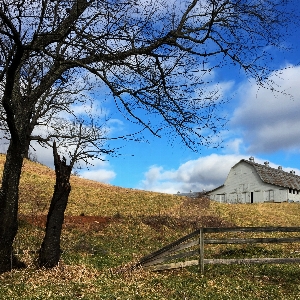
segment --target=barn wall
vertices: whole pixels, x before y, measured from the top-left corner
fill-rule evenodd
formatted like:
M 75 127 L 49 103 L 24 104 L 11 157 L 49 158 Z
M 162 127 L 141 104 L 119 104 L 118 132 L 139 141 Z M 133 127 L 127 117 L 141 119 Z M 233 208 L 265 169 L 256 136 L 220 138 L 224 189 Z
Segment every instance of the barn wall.
M 209 194 L 211 199 L 219 202 L 236 203 L 252 203 L 273 202 L 296 201 L 300 201 L 300 193 L 296 191 L 292 191 L 288 189 L 265 183 L 261 180 L 254 168 L 250 165 L 244 162 L 240 162 L 231 169 L 223 186 L 215 190 Z

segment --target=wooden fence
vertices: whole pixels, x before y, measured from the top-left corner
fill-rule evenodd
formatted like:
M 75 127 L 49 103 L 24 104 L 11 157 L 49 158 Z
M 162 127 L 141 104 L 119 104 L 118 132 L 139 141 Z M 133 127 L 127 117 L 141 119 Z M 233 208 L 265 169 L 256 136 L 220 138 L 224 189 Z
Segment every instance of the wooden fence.
M 158 250 L 142 258 L 136 266 L 140 266 L 155 271 L 164 270 L 187 267 L 188 266 L 198 265 L 200 273 L 204 274 L 204 264 L 243 264 L 266 263 L 274 263 L 278 264 L 285 263 L 300 263 L 300 258 L 250 258 L 228 259 L 204 259 L 204 248 L 205 244 L 243 244 L 266 243 L 287 243 L 300 242 L 300 237 L 284 237 L 276 238 L 272 237 L 266 238 L 234 238 L 210 239 L 205 237 L 206 234 L 232 232 L 240 232 L 244 233 L 248 232 L 253 233 L 270 232 L 268 233 L 279 232 L 285 233 L 292 232 L 300 232 L 300 227 L 235 227 L 231 228 L 201 228 Z M 183 260 L 191 257 L 197 258 L 192 260 Z

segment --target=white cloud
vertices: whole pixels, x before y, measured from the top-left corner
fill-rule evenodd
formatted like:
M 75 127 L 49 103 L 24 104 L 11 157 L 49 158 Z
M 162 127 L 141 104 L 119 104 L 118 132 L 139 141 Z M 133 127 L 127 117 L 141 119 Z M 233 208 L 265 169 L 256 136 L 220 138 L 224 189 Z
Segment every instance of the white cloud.
M 54 164 L 53 151 L 52 147 L 48 147 L 48 148 L 43 147 L 36 142 L 31 142 L 32 147 L 30 147 L 29 151 L 29 155 L 30 159 L 35 160 L 36 160 L 40 163 L 45 165 L 53 169 L 54 169 Z
M 116 173 L 111 169 L 111 166 L 108 161 L 96 160 L 91 161 L 92 165 L 89 169 L 85 169 L 78 174 L 83 178 L 94 180 L 99 182 L 108 183 L 116 177 Z M 32 159 L 36 159 L 39 162 L 53 169 L 54 169 L 53 154 L 51 147 L 47 148 L 41 147 L 38 143 L 34 143 L 34 147 L 35 151 L 31 148 L 30 154 Z M 74 170 L 77 170 L 75 165 Z M 105 159 L 104 155 L 102 158 Z
M 195 160 L 191 160 L 181 165 L 175 170 L 166 170 L 161 166 L 151 166 L 148 171 L 144 175 L 144 180 L 141 181 L 138 187 L 140 189 L 174 194 L 178 192 L 184 193 L 191 191 L 198 192 L 204 190 L 208 191 L 221 185 L 224 183 L 231 168 L 242 159 L 247 159 L 250 157 L 239 155 L 224 155 L 212 154 L 207 156 L 201 157 Z M 294 170 L 296 174 L 300 174 L 300 169 L 282 166 L 284 171 L 288 172 Z M 255 157 L 255 163 L 264 164 L 265 160 Z M 274 168 L 278 168 L 279 165 L 271 162 L 269 162 L 270 167 Z
M 241 88 L 242 97 L 240 105 L 234 112 L 231 124 L 232 128 L 241 128 L 243 131 L 242 135 L 244 142 L 249 146 L 248 151 L 253 153 L 262 152 L 268 153 L 280 150 L 293 150 L 299 148 L 300 144 L 300 120 L 299 116 L 300 106 L 299 80 L 300 74 L 300 67 L 289 67 L 280 71 L 272 73 L 269 79 L 273 81 L 273 85 L 279 92 L 274 91 L 270 88 L 258 88 L 257 84 L 249 83 L 245 85 Z
M 247 157 L 239 155 L 223 155 L 211 154 L 211 155 L 188 161 L 175 170 L 166 170 L 160 166 L 151 166 L 148 171 L 144 175 L 145 179 L 141 181 L 138 188 L 148 190 L 169 193 L 177 193 L 177 191 L 184 192 L 195 191 L 210 190 L 224 183 L 225 180 L 231 167 L 241 159 Z
M 108 183 L 116 177 L 116 173 L 112 170 L 106 169 L 94 169 L 90 170 L 86 170 L 82 172 L 80 172 L 80 176 L 84 178 L 89 179 L 100 182 L 107 183 Z
M 240 150 L 243 146 L 243 140 L 240 138 L 233 138 L 226 142 L 226 147 L 224 151 L 224 152 L 234 154 L 239 154 L 240 152 Z
M 4 137 L 4 134 L 1 130 L 0 133 L 0 153 L 6 153 L 7 149 L 9 145 L 9 140 Z

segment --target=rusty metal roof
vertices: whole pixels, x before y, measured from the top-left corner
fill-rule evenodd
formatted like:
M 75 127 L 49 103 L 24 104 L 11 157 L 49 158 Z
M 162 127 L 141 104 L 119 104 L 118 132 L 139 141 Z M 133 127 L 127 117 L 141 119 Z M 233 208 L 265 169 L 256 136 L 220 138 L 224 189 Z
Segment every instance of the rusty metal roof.
M 263 182 L 283 187 L 288 188 L 299 190 L 300 190 L 300 176 L 299 176 L 295 174 L 278 169 L 273 168 L 267 165 L 263 165 L 256 163 L 253 161 L 243 159 L 239 162 L 245 162 L 253 167 Z

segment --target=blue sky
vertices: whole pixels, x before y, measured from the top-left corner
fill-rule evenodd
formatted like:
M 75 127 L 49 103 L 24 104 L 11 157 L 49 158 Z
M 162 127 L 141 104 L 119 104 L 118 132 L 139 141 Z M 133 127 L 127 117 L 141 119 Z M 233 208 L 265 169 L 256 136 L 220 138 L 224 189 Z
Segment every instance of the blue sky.
M 252 155 L 259 162 L 269 161 L 271 166 L 276 167 L 280 165 L 287 170 L 294 169 L 299 176 L 300 174 L 300 69 L 298 65 L 300 61 L 300 35 L 298 31 L 289 41 L 294 48 L 288 53 L 277 54 L 276 70 L 268 77 L 273 79 L 278 86 L 278 92 L 258 87 L 254 81 L 247 79 L 241 74 L 232 70 L 229 77 L 226 68 L 215 75 L 216 79 L 229 86 L 224 96 L 233 97 L 228 104 L 222 107 L 220 113 L 225 113 L 228 118 L 228 124 L 221 134 L 223 141 L 219 149 L 200 148 L 198 153 L 185 148 L 181 143 L 170 145 L 166 137 L 160 138 L 151 137 L 149 144 L 144 143 L 128 144 L 124 149 L 124 156 L 110 160 L 109 165 L 115 176 L 109 183 L 120 186 L 172 193 L 179 191 L 184 192 L 191 190 L 196 191 L 213 188 L 223 183 L 231 167 L 242 158 L 247 159 Z
M 219 139 L 223 141 L 219 148 L 201 148 L 194 152 L 183 145 L 179 140 L 170 140 L 169 135 L 158 138 L 145 131 L 145 137 L 149 142 L 118 142 L 117 146 L 123 146 L 118 157 L 106 157 L 106 161 L 95 162 L 94 168 L 79 171 L 82 177 L 123 187 L 171 193 L 207 190 L 217 187 L 223 183 L 231 167 L 241 159 L 247 159 L 252 155 L 259 164 L 269 160 L 271 167 L 282 166 L 285 171 L 294 170 L 300 176 L 300 29 L 294 28 L 285 44 L 292 49 L 287 52 L 272 50 L 274 59 L 266 63 L 274 70 L 269 76 L 278 88 L 278 92 L 259 87 L 254 81 L 248 78 L 238 69 L 232 67 L 215 70 L 212 75 L 214 82 L 220 85 L 224 99 L 231 99 L 228 103 L 219 108 L 220 115 L 226 115 L 228 122 L 226 126 L 220 133 Z M 114 134 L 119 135 L 136 131 L 140 129 L 124 119 L 116 110 L 113 100 L 108 97 L 101 105 L 112 117 L 109 123 Z M 38 161 L 52 167 L 53 161 L 51 149 L 41 150 L 36 146 L 37 151 L 35 155 Z
M 116 177 L 112 183 L 118 185 L 160 191 L 170 192 L 209 189 L 223 183 L 229 171 L 230 167 L 243 158 L 254 156 L 257 162 L 270 161 L 271 166 L 281 165 L 285 168 L 294 169 L 300 175 L 299 153 L 300 133 L 299 115 L 300 107 L 298 80 L 300 73 L 300 67 L 292 67 L 283 72 L 279 85 L 289 91 L 293 98 L 281 94 L 275 95 L 269 90 L 259 90 L 255 84 L 250 82 L 242 82 L 231 88 L 236 91 L 236 96 L 227 107 L 224 107 L 228 114 L 229 121 L 227 127 L 222 134 L 223 139 L 222 148 L 216 149 L 201 148 L 199 153 L 193 152 L 181 145 L 171 147 L 166 139 L 152 139 L 150 144 L 138 144 L 128 149 L 128 154 L 133 153 L 134 157 L 119 158 L 120 165 L 114 165 L 114 161 L 110 162 L 116 173 Z
M 269 76 L 278 88 L 278 92 L 259 87 L 254 81 L 246 77 L 239 70 L 226 68 L 214 71 L 214 80 L 224 87 L 223 96 L 232 99 L 220 108 L 220 114 L 226 114 L 228 121 L 227 126 L 220 134 L 223 141 L 219 149 L 201 148 L 196 152 L 191 151 L 178 141 L 171 144 L 167 136 L 160 138 L 152 137 L 148 134 L 149 143 L 132 143 L 124 144 L 121 157 L 111 158 L 107 163 L 95 168 L 93 173 L 86 172 L 81 175 L 98 181 L 102 171 L 107 174 L 106 182 L 119 186 L 171 193 L 193 191 L 209 190 L 223 183 L 231 167 L 241 159 L 247 159 L 252 155 L 259 164 L 269 160 L 271 166 L 276 167 L 280 165 L 286 170 L 295 170 L 296 174 L 300 175 L 300 46 L 300 32 L 297 28 L 291 35 L 285 44 L 292 49 L 287 52 L 274 51 L 274 60 L 268 63 L 274 70 Z M 132 125 L 126 122 L 116 115 L 119 121 L 119 130 L 127 132 L 133 130 Z

